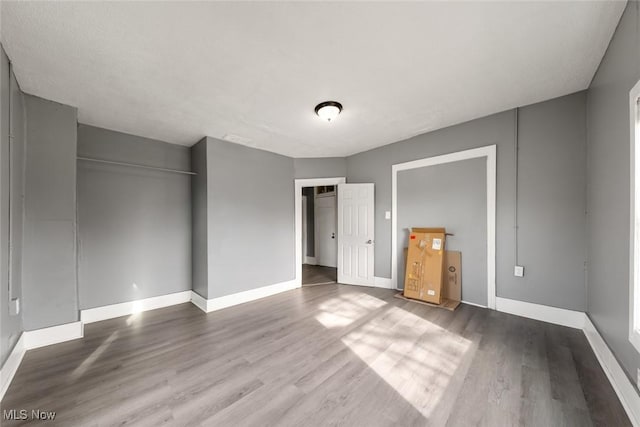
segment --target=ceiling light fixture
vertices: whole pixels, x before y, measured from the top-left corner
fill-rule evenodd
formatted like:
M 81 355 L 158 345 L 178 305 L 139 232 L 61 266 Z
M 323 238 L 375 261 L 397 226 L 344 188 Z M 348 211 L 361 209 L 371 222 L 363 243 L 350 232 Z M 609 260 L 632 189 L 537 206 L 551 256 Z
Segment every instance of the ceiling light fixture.
M 322 119 L 328 122 L 330 122 L 336 118 L 341 112 L 343 107 L 339 102 L 333 101 L 326 101 L 319 104 L 315 107 L 315 113 Z

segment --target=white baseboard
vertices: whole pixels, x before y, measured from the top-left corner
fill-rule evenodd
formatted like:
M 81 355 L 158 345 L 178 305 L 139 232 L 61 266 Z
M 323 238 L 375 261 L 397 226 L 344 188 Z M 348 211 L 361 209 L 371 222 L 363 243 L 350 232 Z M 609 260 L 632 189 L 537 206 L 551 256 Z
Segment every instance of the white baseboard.
M 315 257 L 305 256 L 304 259 L 304 264 L 315 265 L 317 265 L 317 261 Z
M 191 303 L 193 304 L 201 310 L 206 313 L 207 311 L 207 299 L 206 299 L 194 291 L 191 291 Z
M 607 345 L 587 315 L 584 315 L 584 333 L 605 373 L 623 406 L 631 422 L 635 426 L 640 426 L 640 397 L 631 382 Z
M 192 291 L 191 302 L 205 312 L 210 312 L 263 298 L 301 287 L 295 280 L 288 281 L 262 287 L 233 294 L 211 299 L 206 299 Z
M 496 297 L 496 310 L 502 312 L 516 315 L 546 322 L 578 329 L 583 329 L 585 325 L 585 314 L 582 312 L 526 302 L 504 298 Z
M 394 287 L 390 278 L 388 278 L 378 277 L 374 276 L 374 286 L 377 287 L 389 289 L 393 289 Z
M 12 380 L 20 365 L 26 351 L 24 344 L 25 335 L 23 332 L 0 370 L 0 401 L 2 400 Z
M 80 320 L 86 324 L 133 314 L 146 311 L 167 307 L 173 305 L 190 302 L 192 290 L 180 292 L 127 302 L 98 307 L 84 310 L 81 310 Z
M 80 321 L 60 325 L 31 331 L 26 331 L 23 333 L 24 339 L 24 346 L 26 350 L 33 349 L 72 340 L 82 338 L 83 336 L 83 323 Z

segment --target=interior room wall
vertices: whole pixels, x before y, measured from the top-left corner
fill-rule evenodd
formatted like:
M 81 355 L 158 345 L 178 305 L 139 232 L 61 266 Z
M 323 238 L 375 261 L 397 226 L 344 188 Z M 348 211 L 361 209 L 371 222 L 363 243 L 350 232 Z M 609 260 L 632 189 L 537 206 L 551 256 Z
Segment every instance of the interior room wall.
M 319 178 L 345 177 L 347 173 L 347 165 L 346 158 L 340 157 L 330 157 L 326 158 L 297 158 L 293 159 L 294 169 L 294 175 L 296 179 Z
M 294 218 L 294 162 L 292 158 L 212 138 L 206 137 L 207 196 L 207 214 L 208 299 L 293 280 L 295 275 Z
M 347 182 L 370 182 L 375 184 L 375 240 L 375 276 L 389 278 L 391 271 L 391 220 L 385 220 L 385 211 L 391 211 L 391 165 L 399 163 L 489 145 L 497 145 L 497 247 L 496 286 L 497 296 L 575 310 L 585 310 L 584 244 L 586 240 L 584 160 L 586 143 L 586 92 L 580 92 L 519 109 L 520 169 L 530 182 L 518 191 L 520 264 L 525 266 L 525 278 L 516 278 L 513 274 L 514 265 L 515 159 L 516 113 L 511 110 L 414 137 L 410 139 L 347 157 Z M 562 252 L 550 247 L 549 236 L 544 230 L 560 230 L 565 233 L 560 244 Z M 550 260 L 557 269 L 551 269 L 545 263 Z M 534 210 L 528 213 L 524 207 L 534 206 Z
M 208 241 L 208 222 L 207 217 L 209 202 L 207 187 L 208 178 L 207 171 L 207 139 L 203 138 L 190 149 L 192 171 L 196 173 L 191 179 L 192 221 L 192 287 L 195 292 L 206 299 L 208 299 L 209 290 Z
M 25 122 L 24 99 L 14 74 L 10 72 L 9 61 L 3 49 L 0 46 L 0 242 L 8 242 L 11 235 L 11 245 L 3 244 L 0 249 L 0 365 L 1 368 L 23 331 L 22 312 L 11 316 L 9 306 L 11 298 L 20 298 L 22 293 L 21 275 L 22 271 L 22 233 L 24 170 Z M 10 135 L 14 136 L 10 143 Z M 11 272 L 8 271 L 11 263 Z
M 398 222 L 398 265 L 403 273 L 406 264 L 403 248 L 408 247 L 409 227 L 435 227 L 446 226 L 447 232 L 454 234 L 446 238 L 446 249 L 462 252 L 462 301 L 487 306 L 487 242 L 486 158 L 478 158 L 398 172 Z M 399 287 L 403 288 L 405 274 L 400 274 Z
M 630 216 L 630 153 L 629 92 L 640 78 L 640 7 L 638 1 L 629 1 L 604 57 L 588 91 L 588 254 L 588 315 L 634 383 L 637 371 L 640 367 L 640 355 L 628 340 L 629 328 L 629 305 L 630 279 L 629 274 Z
M 307 241 L 306 255 L 310 257 L 314 257 L 315 255 L 315 210 L 314 187 L 303 187 L 303 194 L 307 197 L 306 201 L 307 227 Z
M 163 295 L 191 289 L 191 175 L 144 168 L 77 160 L 78 183 L 77 187 L 79 252 L 78 257 L 78 278 L 80 309 L 85 309 Z M 145 166 L 185 171 L 191 171 L 190 149 L 186 147 L 81 124 L 78 127 L 78 156 L 88 158 L 128 163 Z
M 23 318 L 25 331 L 68 323 L 78 320 L 76 239 L 76 162 L 77 140 L 77 109 L 25 94 L 27 123 L 26 127 L 25 176 L 23 264 Z

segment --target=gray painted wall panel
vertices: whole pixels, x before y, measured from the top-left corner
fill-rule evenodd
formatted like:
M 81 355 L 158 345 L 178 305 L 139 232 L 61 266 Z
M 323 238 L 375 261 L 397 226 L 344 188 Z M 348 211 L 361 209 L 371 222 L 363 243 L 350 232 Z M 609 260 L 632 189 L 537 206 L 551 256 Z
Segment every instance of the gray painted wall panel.
M 26 115 L 24 103 L 24 97 L 18 85 L 15 75 L 11 72 L 11 132 L 12 136 L 11 143 L 11 162 L 10 219 L 11 236 L 10 247 L 10 261 L 11 265 L 10 274 L 10 299 L 21 298 L 22 280 L 22 261 L 24 226 L 25 157 L 26 143 Z
M 82 161 L 77 162 L 78 174 L 79 290 L 80 308 L 85 309 L 173 293 L 191 289 L 191 177 L 186 175 L 140 168 Z M 79 125 L 78 152 L 87 157 L 184 170 L 190 170 L 189 148 L 84 125 Z M 145 152 L 149 153 L 148 157 L 141 156 Z
M 21 273 L 22 258 L 21 253 L 22 232 L 21 221 L 23 213 L 21 194 L 16 194 L 15 190 L 23 185 L 22 177 L 23 173 L 25 115 L 22 95 L 17 84 L 15 76 L 10 72 L 8 58 L 0 46 L 0 241 L 8 242 L 10 233 L 13 247 L 11 257 L 13 269 L 11 273 L 11 296 L 9 290 L 9 245 L 3 244 L 0 250 L 0 368 L 13 348 L 23 330 L 22 314 L 11 316 L 9 312 L 9 302 L 11 298 L 20 297 L 22 292 Z M 11 158 L 12 164 L 10 168 L 9 141 L 10 128 L 14 137 Z M 11 204 L 12 217 L 10 226 L 9 208 Z M 10 102 L 11 104 L 11 124 L 9 118 Z M 8 179 L 11 173 L 12 179 Z
M 519 261 L 525 268 L 525 276 L 517 281 L 517 288 L 512 289 L 516 297 L 525 301 L 535 301 L 542 294 L 547 301 L 557 301 L 562 307 L 584 311 L 586 307 L 585 265 L 586 257 L 586 121 L 586 93 L 529 106 L 520 110 L 519 130 L 520 138 L 519 161 L 519 199 L 518 210 L 520 235 L 518 247 Z
M 331 157 L 333 158 L 293 158 L 294 166 L 295 179 L 314 178 L 339 177 L 345 177 L 347 173 L 347 163 L 345 158 Z
M 78 147 L 78 157 L 89 157 L 107 160 L 131 163 L 177 170 L 191 170 L 191 159 L 189 150 L 183 146 L 96 127 L 82 124 L 78 125 L 78 141 L 82 142 Z
M 77 109 L 26 95 L 27 126 L 24 238 L 23 277 L 23 316 L 25 331 L 72 322 L 78 320 L 76 243 L 76 162 L 77 140 Z
M 486 159 L 472 159 L 457 162 L 403 171 L 398 174 L 398 266 L 400 266 L 400 288 L 404 283 L 404 270 L 405 262 L 403 250 L 408 245 L 409 227 L 446 227 L 448 233 L 455 234 L 447 238 L 446 246 L 447 250 L 462 251 L 462 300 L 487 306 L 487 253 L 486 242 L 487 238 L 486 197 Z
M 294 166 L 291 158 L 207 137 L 208 179 L 209 210 L 208 215 L 208 233 L 209 299 L 291 280 L 295 277 L 294 256 Z
M 629 326 L 629 247 L 631 235 L 629 215 L 630 199 L 630 179 L 629 92 L 640 78 L 640 7 L 637 1 L 629 1 L 608 49 L 588 91 L 588 253 L 588 314 L 603 337 L 630 377 L 636 379 L 636 371 L 640 366 L 640 356 L 628 340 Z
M 192 177 L 191 182 L 192 214 L 192 286 L 194 291 L 206 299 L 208 295 L 208 234 L 207 219 L 208 203 L 207 180 L 207 141 L 206 137 L 191 148 L 191 159 L 192 169 L 197 175 Z
M 515 111 L 507 111 L 501 113 L 425 134 L 403 141 L 351 156 L 347 158 L 348 182 L 373 182 L 376 186 L 376 256 L 375 276 L 390 277 L 391 221 L 384 219 L 384 212 L 391 209 L 391 165 L 399 163 L 489 145 L 497 144 L 497 262 L 496 271 L 498 296 L 576 310 L 585 310 L 583 265 L 576 266 L 574 256 L 556 255 L 568 261 L 554 271 L 543 265 L 539 257 L 520 258 L 520 263 L 526 267 L 526 274 L 536 278 L 535 284 L 513 277 L 514 255 L 514 207 L 515 173 L 514 150 Z M 585 93 L 581 92 L 521 109 L 521 148 L 528 145 L 543 144 L 544 157 L 561 154 L 562 159 L 568 159 L 567 153 L 573 153 L 576 148 L 585 144 L 585 118 L 584 113 Z M 520 189 L 520 203 L 526 205 L 529 200 L 539 200 L 541 195 L 550 199 L 547 194 L 556 190 L 548 187 L 549 180 L 560 182 L 569 176 L 578 178 L 562 184 L 562 194 L 570 192 L 577 196 L 570 198 L 568 212 L 585 212 L 585 185 L 579 178 L 585 165 L 578 160 L 552 162 L 527 178 L 530 182 L 530 188 Z M 567 229 L 568 245 L 581 254 L 585 238 L 584 221 L 578 217 L 569 219 L 564 215 L 558 218 L 547 216 L 534 223 L 522 215 L 520 230 L 520 249 L 524 255 L 548 249 L 548 241 L 539 231 L 546 229 Z M 520 161 L 521 168 L 528 162 L 534 166 L 541 156 L 535 149 L 531 154 L 526 153 Z M 554 209 L 552 205 L 545 209 Z

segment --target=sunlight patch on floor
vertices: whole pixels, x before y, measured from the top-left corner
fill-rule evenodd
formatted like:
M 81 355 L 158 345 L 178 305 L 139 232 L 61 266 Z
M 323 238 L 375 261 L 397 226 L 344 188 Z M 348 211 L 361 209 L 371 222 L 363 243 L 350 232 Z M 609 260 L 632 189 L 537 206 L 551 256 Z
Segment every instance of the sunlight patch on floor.
M 471 341 L 447 330 L 423 318 L 401 308 L 391 307 L 382 318 L 386 320 L 382 323 L 378 319 L 367 323 L 342 338 L 342 342 L 346 345 L 379 376 L 409 403 L 425 417 L 429 417 L 437 406 L 456 371 L 461 364 L 464 356 L 471 346 Z
M 70 380 L 72 381 L 77 379 L 81 377 L 95 362 L 105 350 L 109 347 L 111 343 L 117 339 L 119 335 L 119 331 L 114 331 L 110 336 L 101 343 L 99 347 L 94 350 L 70 375 Z
M 347 326 L 367 314 L 387 304 L 386 302 L 370 295 L 362 294 L 349 293 L 330 299 L 319 306 L 320 313 L 315 318 L 324 326 L 329 329 Z

